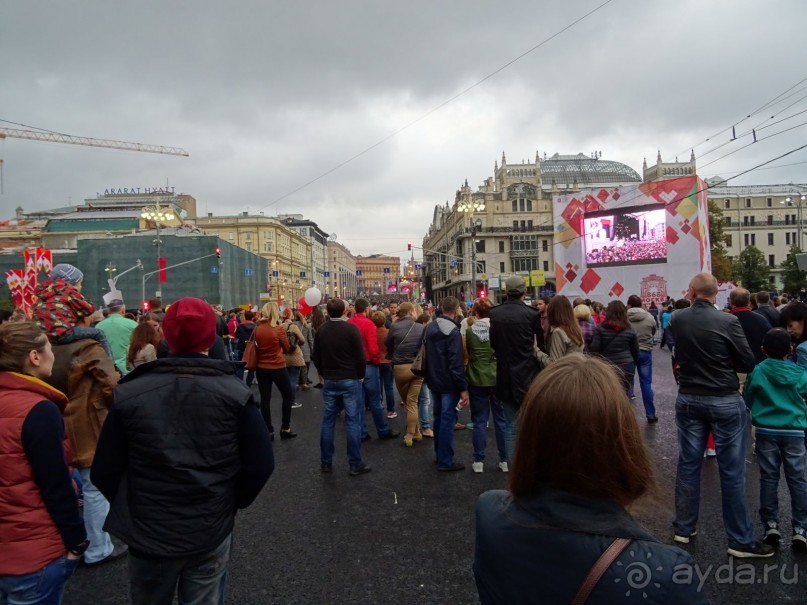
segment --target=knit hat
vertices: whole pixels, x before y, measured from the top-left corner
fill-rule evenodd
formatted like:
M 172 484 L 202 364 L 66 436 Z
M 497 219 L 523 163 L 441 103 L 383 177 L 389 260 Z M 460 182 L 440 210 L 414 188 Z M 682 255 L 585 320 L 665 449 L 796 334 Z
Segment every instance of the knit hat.
M 198 298 L 186 297 L 171 304 L 162 322 L 163 333 L 173 353 L 201 353 L 210 349 L 215 340 L 217 323 L 215 314 L 209 304 Z
M 83 272 L 73 265 L 67 264 L 56 264 L 51 271 L 50 278 L 54 280 L 62 279 L 73 285 L 75 285 L 83 279 Z
M 775 328 L 768 331 L 763 338 L 762 347 L 767 356 L 776 359 L 782 359 L 791 353 L 791 335 L 784 328 Z
M 513 294 L 522 294 L 526 292 L 526 285 L 525 281 L 522 277 L 518 276 L 511 276 L 506 280 L 505 285 L 505 290 L 508 295 Z

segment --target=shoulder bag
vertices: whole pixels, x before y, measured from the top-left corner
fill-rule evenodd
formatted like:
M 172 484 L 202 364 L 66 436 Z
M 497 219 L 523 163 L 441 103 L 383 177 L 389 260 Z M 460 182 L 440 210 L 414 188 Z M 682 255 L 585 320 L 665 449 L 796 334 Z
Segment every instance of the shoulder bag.
M 258 366 L 258 345 L 255 338 L 257 330 L 257 325 L 253 330 L 245 345 L 242 357 L 242 361 L 245 362 L 245 366 L 247 370 L 256 370 Z
M 420 377 L 424 377 L 426 375 L 427 367 L 427 357 L 425 341 L 426 337 L 426 332 L 424 329 L 423 339 L 417 354 L 413 361 L 410 369 L 413 374 Z
M 604 573 L 619 556 L 622 552 L 632 540 L 625 538 L 616 538 L 601 555 L 590 570 L 571 601 L 572 605 L 585 605 L 589 597 Z

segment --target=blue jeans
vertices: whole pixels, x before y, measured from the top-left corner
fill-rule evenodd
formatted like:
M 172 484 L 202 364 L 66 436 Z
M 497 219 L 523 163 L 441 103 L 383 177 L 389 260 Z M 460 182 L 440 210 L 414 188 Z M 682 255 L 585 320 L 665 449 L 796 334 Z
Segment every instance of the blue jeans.
M 205 553 L 183 557 L 161 558 L 139 558 L 130 552 L 129 559 L 130 593 L 133 605 L 169 605 L 173 603 L 174 594 L 178 593 L 178 605 L 223 605 L 226 589 L 227 573 L 231 550 L 232 535 L 228 535 L 220 545 Z
M 448 467 L 453 464 L 454 450 L 453 452 L 454 426 L 457 420 L 456 406 L 459 400 L 459 392 L 439 392 L 431 390 L 434 418 L 433 427 L 436 458 L 438 467 Z
M 68 560 L 66 556 L 61 556 L 36 572 L 22 575 L 0 575 L 0 603 L 11 605 L 59 605 L 62 601 L 66 583 L 79 563 L 79 559 Z
M 426 430 L 430 430 L 431 426 L 429 416 L 430 399 L 429 390 L 424 383 L 420 391 L 418 399 L 418 409 L 419 419 L 421 427 L 421 431 Z
M 656 411 L 654 405 L 654 393 L 652 389 L 652 351 L 640 350 L 639 357 L 639 361 L 636 368 L 639 376 L 639 381 L 643 402 L 645 409 L 646 416 L 650 417 L 656 415 Z
M 90 478 L 90 467 L 78 469 L 82 480 L 82 489 L 84 500 L 84 510 L 83 514 L 86 533 L 91 544 L 84 554 L 84 560 L 88 563 L 95 563 L 109 556 L 113 550 L 113 545 L 109 534 L 103 531 L 103 526 L 110 509 L 108 501 L 94 485 Z
M 255 370 L 246 370 L 242 367 L 236 371 L 236 375 L 239 380 L 243 380 L 245 370 L 246 372 L 246 385 L 251 386 L 255 378 Z M 235 361 L 239 362 L 243 360 L 243 348 L 240 346 L 236 346 L 235 351 Z
M 379 374 L 379 365 L 367 363 L 366 367 L 364 380 L 359 386 L 360 392 L 363 392 L 363 397 L 360 401 L 365 402 L 369 405 L 379 437 L 388 434 L 390 430 L 386 419 L 386 415 L 381 403 L 380 381 Z M 362 417 L 362 437 L 368 434 L 363 414 Z
M 334 451 L 334 433 L 337 414 L 343 408 L 345 412 L 346 421 L 345 425 L 348 461 L 351 466 L 360 465 L 362 461 L 360 448 L 364 413 L 362 400 L 359 396 L 361 387 L 358 380 L 344 379 L 342 380 L 326 380 L 323 389 L 323 417 L 320 437 L 321 459 L 322 464 L 332 464 Z
M 780 467 L 784 467 L 785 479 L 790 492 L 792 521 L 792 527 L 807 530 L 807 462 L 805 458 L 805 441 L 800 437 L 766 435 L 757 432 L 756 439 L 757 458 L 760 470 L 760 515 L 763 525 L 769 522 L 778 523 L 778 488 L 780 476 Z
M 504 417 L 505 425 L 504 437 L 506 454 L 509 461 L 513 461 L 513 457 L 516 440 L 516 432 L 518 416 L 520 408 L 510 401 L 502 401 L 501 404 Z
M 673 526 L 677 535 L 690 536 L 695 530 L 699 515 L 700 483 L 701 470 L 708 433 L 712 431 L 715 439 L 721 488 L 723 520 L 730 548 L 744 548 L 754 543 L 754 530 L 746 505 L 745 479 L 746 431 L 748 420 L 745 402 L 739 394 L 728 396 L 708 396 L 679 394 L 676 401 L 676 420 L 679 449 L 679 455 L 675 490 L 676 516 Z
M 505 463 L 508 459 L 505 444 L 505 419 L 502 407 L 494 395 L 494 387 L 482 387 L 470 386 L 469 391 L 471 414 L 471 418 L 473 425 L 473 435 L 472 440 L 474 452 L 474 461 L 481 462 L 485 458 L 487 426 L 488 420 L 492 412 L 494 424 L 494 432 L 500 461 Z
M 289 375 L 290 385 L 292 393 L 296 393 L 298 386 L 299 378 L 301 367 L 299 366 L 288 366 L 287 371 Z M 296 399 L 296 396 L 293 398 Z
M 386 407 L 388 412 L 395 412 L 395 406 L 393 373 L 392 363 L 383 363 L 378 365 L 381 384 L 382 389 L 386 399 Z

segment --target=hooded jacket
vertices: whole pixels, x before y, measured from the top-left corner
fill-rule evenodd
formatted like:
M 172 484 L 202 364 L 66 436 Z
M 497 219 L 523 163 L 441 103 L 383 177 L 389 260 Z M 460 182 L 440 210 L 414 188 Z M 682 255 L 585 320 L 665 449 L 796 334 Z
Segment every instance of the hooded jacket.
M 57 340 L 61 337 L 71 332 L 79 317 L 89 316 L 93 314 L 95 309 L 92 303 L 86 300 L 77 288 L 65 280 L 61 279 L 53 280 L 49 279 L 37 287 L 35 291 L 38 301 L 34 306 L 33 311 L 34 317 L 42 330 L 52 339 Z
M 633 330 L 637 333 L 640 351 L 651 351 L 653 348 L 653 342 L 656 329 L 656 321 L 650 313 L 640 308 L 636 307 L 628 309 L 627 314 Z
M 466 331 L 465 336 L 466 348 L 468 355 L 467 377 L 470 385 L 480 387 L 493 387 L 496 383 L 496 357 L 490 342 L 490 318 L 477 319 Z
M 793 431 L 795 437 L 801 437 L 807 429 L 807 407 L 804 399 L 807 395 L 807 371 L 792 362 L 768 358 L 759 364 L 748 376 L 743 396 L 752 413 L 752 423 L 760 429 L 771 429 L 778 434 Z
M 457 325 L 452 320 L 439 316 L 435 321 L 428 325 L 425 332 L 426 356 L 427 361 L 426 382 L 431 390 L 440 393 L 459 393 L 468 389 L 468 382 L 465 376 L 463 361 L 462 339 Z

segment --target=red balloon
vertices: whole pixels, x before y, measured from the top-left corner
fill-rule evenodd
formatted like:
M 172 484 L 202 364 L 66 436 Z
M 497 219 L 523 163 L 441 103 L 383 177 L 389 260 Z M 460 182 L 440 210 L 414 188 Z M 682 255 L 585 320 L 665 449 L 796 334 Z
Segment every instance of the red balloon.
M 306 302 L 304 297 L 300 297 L 297 302 L 297 310 L 304 316 L 308 316 L 313 310 L 313 308 L 309 306 Z

